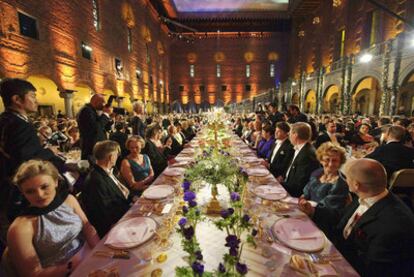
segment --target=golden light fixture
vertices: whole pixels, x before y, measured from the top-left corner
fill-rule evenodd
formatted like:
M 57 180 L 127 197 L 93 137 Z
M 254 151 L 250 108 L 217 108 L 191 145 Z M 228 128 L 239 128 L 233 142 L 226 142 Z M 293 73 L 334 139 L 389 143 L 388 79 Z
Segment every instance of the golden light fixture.
M 342 0 L 333 0 L 333 7 L 335 7 L 335 8 L 340 6 L 342 4 Z
M 219 62 L 223 62 L 225 60 L 225 56 L 223 52 L 216 52 L 214 56 L 214 60 L 219 63 Z
M 304 30 L 300 30 L 298 33 L 298 37 L 304 37 L 305 35 L 305 31 Z
M 313 22 L 311 22 L 315 25 L 320 23 L 320 17 L 314 17 L 313 20 Z
M 194 63 L 197 61 L 197 54 L 193 52 L 189 53 L 187 55 L 187 60 L 188 62 L 193 64 Z
M 251 63 L 254 59 L 254 53 L 249 51 L 249 52 L 244 53 L 244 58 L 247 63 Z

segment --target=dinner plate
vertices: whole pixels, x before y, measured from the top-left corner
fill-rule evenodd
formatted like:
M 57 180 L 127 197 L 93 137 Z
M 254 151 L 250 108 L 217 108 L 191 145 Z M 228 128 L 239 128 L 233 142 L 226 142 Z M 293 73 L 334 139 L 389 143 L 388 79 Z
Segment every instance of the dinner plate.
M 104 244 L 109 247 L 115 249 L 127 249 L 134 248 L 148 241 L 154 235 L 156 230 L 157 224 L 153 218 L 149 217 L 135 217 L 120 222 L 115 225 L 110 231 L 106 239 Z
M 193 160 L 193 158 L 189 157 L 178 156 L 174 158 L 176 159 L 175 160 L 178 162 L 184 161 L 189 162 Z
M 282 199 L 286 197 L 287 196 L 287 192 L 282 188 L 284 187 L 278 186 L 262 185 L 254 188 L 254 193 L 261 198 L 268 200 L 272 200 L 273 201 Z
M 143 192 L 143 197 L 149 199 L 155 200 L 159 199 L 163 199 L 169 196 L 174 193 L 174 189 L 172 186 L 168 185 L 152 185 Z
M 262 167 L 257 167 L 255 168 L 248 168 L 246 171 L 249 176 L 263 177 L 269 175 L 269 171 L 266 168 Z
M 311 220 L 306 220 L 294 218 L 283 218 L 276 221 L 272 227 L 272 231 L 278 240 L 290 248 L 300 251 L 305 252 L 315 252 L 319 251 L 323 249 L 325 244 L 325 235 L 313 224 Z
M 179 160 L 181 161 L 178 161 L 175 163 L 171 165 L 169 166 L 171 167 L 175 167 L 173 168 L 180 167 L 185 167 L 190 164 L 190 161 L 185 161 Z
M 163 172 L 163 174 L 167 176 L 174 177 L 180 176 L 184 173 L 184 169 L 182 168 L 173 167 L 170 167 L 166 168 Z

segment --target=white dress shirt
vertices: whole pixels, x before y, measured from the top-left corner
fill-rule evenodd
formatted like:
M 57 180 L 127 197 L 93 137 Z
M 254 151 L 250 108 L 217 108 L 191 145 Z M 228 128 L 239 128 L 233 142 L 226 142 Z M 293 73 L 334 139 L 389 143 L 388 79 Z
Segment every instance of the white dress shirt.
M 280 148 L 281 146 L 287 138 L 286 138 L 282 140 L 276 140 L 275 143 L 276 144 L 275 148 L 274 148 L 271 156 L 270 163 L 272 163 L 276 155 L 276 154 Z
M 360 217 L 374 205 L 374 204 L 388 195 L 388 190 L 386 190 L 381 193 L 372 197 L 370 197 L 363 199 L 359 199 L 359 205 L 358 207 L 353 214 L 349 219 L 345 227 L 344 226 L 343 235 L 346 240 L 347 239 L 351 233 L 353 229 Z
M 114 182 L 115 184 L 124 196 L 126 200 L 127 199 L 129 195 L 129 189 L 119 181 L 113 173 L 113 169 L 109 170 L 103 168 L 104 170 L 108 175 Z

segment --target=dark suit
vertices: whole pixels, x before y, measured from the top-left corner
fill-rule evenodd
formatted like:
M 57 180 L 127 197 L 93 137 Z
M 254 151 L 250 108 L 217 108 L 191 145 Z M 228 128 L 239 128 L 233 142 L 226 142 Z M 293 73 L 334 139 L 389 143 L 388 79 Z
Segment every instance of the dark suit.
M 55 155 L 51 150 L 43 148 L 40 143 L 36 130 L 32 124 L 21 116 L 14 112 L 8 110 L 0 115 L 0 205 L 6 204 L 8 201 L 9 193 L 13 194 L 11 202 L 8 204 L 10 212 L 18 212 L 18 207 L 14 205 L 14 201 L 19 201 L 19 198 L 22 198 L 21 194 L 15 185 L 11 185 L 11 179 L 18 167 L 24 162 L 33 159 L 47 160 L 51 162 L 61 171 L 62 171 L 64 164 L 63 160 Z M 14 217 L 14 215 L 9 216 Z
M 307 116 L 303 113 L 299 113 L 298 115 L 290 117 L 288 121 L 289 123 L 294 124 L 292 123 L 303 122 L 308 122 L 308 120 Z
M 290 170 L 283 185 L 290 195 L 294 197 L 298 197 L 303 194 L 303 189 L 308 182 L 310 178 L 312 172 L 320 166 L 320 165 L 316 158 L 315 151 L 314 147 L 310 143 L 306 143 L 294 159 L 290 168 Z
M 289 140 L 290 139 L 286 139 L 282 144 L 278 150 L 272 162 L 271 159 L 273 155 L 273 152 L 276 146 L 276 142 L 274 143 L 272 147 L 270 156 L 268 160 L 269 164 L 269 171 L 276 177 L 280 176 L 285 177 L 286 172 L 292 160 L 294 154 L 294 150 L 292 145 Z
M 112 122 L 109 117 L 103 114 L 99 116 L 94 108 L 90 104 L 86 104 L 79 112 L 77 118 L 80 134 L 81 147 L 82 153 L 82 159 L 88 159 L 92 154 L 94 145 L 100 141 L 106 140 L 107 136 L 106 131 L 108 131 Z
M 96 229 L 101 239 L 111 228 L 128 210 L 130 206 L 130 200 L 125 198 L 120 189 L 116 185 L 110 176 L 98 165 L 94 165 L 93 170 L 88 175 L 84 183 L 84 188 L 81 194 L 81 200 L 87 216 L 91 223 Z
M 162 172 L 168 165 L 168 162 L 166 157 L 149 138 L 148 140 L 147 138 L 145 146 L 142 152 L 143 154 L 147 154 L 149 156 L 154 173 L 155 176 L 159 176 Z
M 362 215 L 353 228 L 351 233 L 346 240 L 343 236 L 343 231 L 350 218 L 358 207 L 359 203 L 357 199 L 352 202 L 343 212 L 327 208 L 316 207 L 313 219 L 320 227 L 335 226 L 333 232 L 327 231 L 330 238 L 338 249 L 356 270 L 363 276 L 414 276 L 414 215 L 394 194 L 390 193 L 385 197 L 377 202 Z
M 124 157 L 127 155 L 128 151 L 125 144 L 128 138 L 128 136 L 126 133 L 119 131 L 113 132 L 115 133 L 110 134 L 110 140 L 117 142 L 120 146 L 121 150 L 121 156 Z
M 283 121 L 284 121 L 284 115 L 281 113 L 277 111 L 276 113 L 269 115 L 268 120 L 270 120 L 272 122 L 272 126 L 275 128 L 277 123 Z
M 130 124 L 132 128 L 132 134 L 134 135 L 138 135 L 142 137 L 143 139 L 145 136 L 145 130 L 146 126 L 144 122 L 142 121 L 140 117 L 136 116 L 135 116 L 131 118 Z
M 315 143 L 315 147 L 316 149 L 320 147 L 323 143 L 327 142 L 331 142 L 331 139 L 326 131 L 324 131 L 317 137 Z M 340 138 L 337 134 L 335 135 L 339 144 L 342 145 L 342 141 L 341 136 Z
M 177 140 L 174 136 L 169 135 L 165 138 L 164 143 L 165 143 L 170 137 L 172 141 L 171 150 L 169 154 L 175 156 L 179 154 L 183 149 L 183 147 Z
M 414 149 L 408 147 L 399 142 L 392 142 L 385 144 L 378 147 L 370 154 L 366 157 L 376 160 L 382 164 L 385 168 L 387 172 L 389 179 L 394 172 L 403 169 L 410 168 L 414 168 Z

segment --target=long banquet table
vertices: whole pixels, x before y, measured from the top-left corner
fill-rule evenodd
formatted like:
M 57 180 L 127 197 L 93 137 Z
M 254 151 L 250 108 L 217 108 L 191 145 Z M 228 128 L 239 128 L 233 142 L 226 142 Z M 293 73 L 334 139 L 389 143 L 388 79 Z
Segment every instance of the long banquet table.
M 175 267 L 187 265 L 184 259 L 186 255 L 181 246 L 181 238 L 174 228 L 169 239 L 173 246 L 166 250 L 161 250 L 158 246 L 158 240 L 153 239 L 136 248 L 130 250 L 130 259 L 117 259 L 95 256 L 94 253 L 99 250 L 112 251 L 105 244 L 106 236 L 98 244 L 85 258 L 72 274 L 71 276 L 86 276 L 90 273 L 99 269 L 117 268 L 120 276 L 150 276 L 155 269 L 162 269 L 162 276 L 175 276 Z M 302 276 L 288 265 L 292 254 L 307 255 L 298 251 L 289 249 L 277 240 L 267 241 L 263 238 L 258 244 L 257 248 L 245 245 L 241 260 L 246 263 L 249 269 L 247 276 Z M 215 217 L 209 217 L 207 221 L 198 224 L 196 235 L 203 253 L 206 271 L 214 271 L 222 260 L 223 254 L 228 251 L 224 245 L 226 233 L 217 229 L 212 221 Z M 276 220 L 287 216 L 309 221 L 311 220 L 297 208 L 297 203 L 291 197 L 281 200 L 284 205 L 288 205 L 290 210 L 281 212 L 275 212 L 273 204 L 268 201 L 263 201 L 255 195 L 250 193 L 247 200 L 250 211 L 260 218 L 264 231 L 268 230 Z M 326 238 L 324 249 L 318 254 L 340 258 L 329 262 L 340 276 L 360 276 L 340 254 L 330 241 Z M 162 174 L 154 181 L 153 186 L 164 184 L 170 184 L 175 186 L 177 193 L 183 177 L 172 177 Z M 169 213 L 162 215 L 156 212 L 143 214 L 153 218 L 161 227 L 172 217 L 179 218 L 175 213 L 179 210 L 173 208 Z M 141 215 L 140 206 L 146 200 L 141 197 L 131 208 L 117 224 L 125 220 Z M 270 173 L 267 177 L 249 177 L 248 185 L 263 184 L 271 183 L 277 186 L 281 186 Z M 186 157 L 194 157 L 200 154 L 196 137 L 190 144 L 190 148 L 186 148 L 177 158 Z M 245 157 L 241 152 L 245 153 L 248 151 L 239 151 L 240 148 L 245 147 L 237 136 L 232 136 L 232 142 L 235 149 L 231 154 L 239 158 L 242 164 Z M 197 193 L 197 202 L 202 205 L 210 200 L 210 190 L 208 185 Z M 226 199 L 228 199 L 228 193 L 224 187 L 219 186 L 219 199 L 223 206 L 226 207 Z M 163 200 L 162 204 L 171 203 L 177 208 L 181 203 L 179 197 L 176 193 L 173 197 Z M 162 253 L 166 254 L 167 260 L 158 263 L 157 258 Z M 246 163 L 242 166 L 247 168 L 252 165 Z M 247 153 L 248 157 L 253 157 L 253 153 Z

